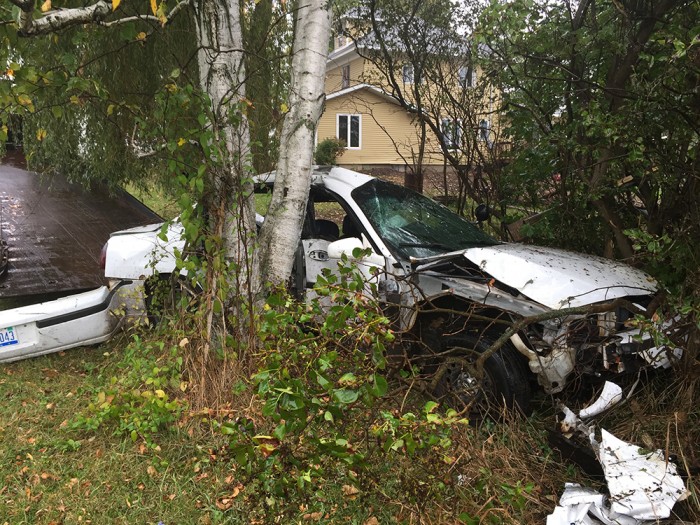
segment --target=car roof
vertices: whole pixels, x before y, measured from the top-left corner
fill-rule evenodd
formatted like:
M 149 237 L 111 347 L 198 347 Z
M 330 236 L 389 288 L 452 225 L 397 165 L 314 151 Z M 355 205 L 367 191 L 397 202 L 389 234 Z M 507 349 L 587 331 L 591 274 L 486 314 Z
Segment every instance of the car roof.
M 345 196 L 349 196 L 350 192 L 356 188 L 374 179 L 374 177 L 341 167 L 335 166 L 314 166 L 312 174 L 311 185 L 324 187 L 333 192 Z M 275 171 L 265 173 L 253 176 L 253 181 L 257 187 L 270 187 L 274 185 L 276 173 Z
M 324 186 L 329 190 L 337 194 L 347 196 L 356 188 L 374 179 L 374 177 L 341 167 L 331 167 L 327 170 L 323 168 L 314 169 L 314 173 L 312 177 L 312 185 L 318 184 Z

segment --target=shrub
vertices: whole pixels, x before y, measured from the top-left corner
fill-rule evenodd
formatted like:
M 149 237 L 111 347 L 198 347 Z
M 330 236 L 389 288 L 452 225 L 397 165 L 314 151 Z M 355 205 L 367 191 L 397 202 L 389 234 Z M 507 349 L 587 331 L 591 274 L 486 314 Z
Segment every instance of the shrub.
M 187 406 L 181 395 L 185 386 L 182 376 L 183 359 L 179 354 L 179 348 L 174 345 L 168 350 L 162 342 L 148 342 L 135 335 L 125 350 L 123 358 L 119 365 L 119 373 L 111 378 L 108 383 L 93 392 L 93 399 L 85 413 L 77 415 L 72 424 L 73 429 L 95 430 L 107 423 L 112 423 L 116 434 L 130 436 L 132 440 L 143 439 L 150 445 L 154 445 L 153 438 L 156 433 L 168 427 L 178 419 Z
M 337 165 L 338 158 L 343 155 L 346 147 L 346 143 L 339 139 L 329 137 L 318 143 L 314 155 L 315 163 L 321 165 Z

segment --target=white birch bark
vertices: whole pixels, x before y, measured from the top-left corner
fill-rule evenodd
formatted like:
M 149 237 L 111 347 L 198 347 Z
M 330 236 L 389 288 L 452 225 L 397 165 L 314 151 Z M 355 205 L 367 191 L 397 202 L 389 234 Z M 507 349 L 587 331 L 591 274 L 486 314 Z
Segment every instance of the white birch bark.
M 249 129 L 246 115 L 238 113 L 238 104 L 245 96 L 244 82 L 245 78 L 243 44 L 238 0 L 199 0 L 195 5 L 199 48 L 198 55 L 201 88 L 210 98 L 215 138 L 224 144 L 223 166 L 215 168 L 209 175 L 209 183 L 213 191 L 210 203 L 210 214 L 221 213 L 223 220 L 217 224 L 215 233 L 223 238 L 227 258 L 238 266 L 238 287 L 249 285 L 254 286 L 255 267 L 252 247 L 256 230 L 252 184 L 246 181 L 249 150 Z M 231 123 L 231 116 L 237 114 L 237 122 Z
M 280 140 L 280 151 L 272 200 L 261 233 L 261 272 L 267 282 L 274 285 L 285 283 L 290 275 L 297 246 L 300 238 L 310 186 L 315 129 L 323 108 L 324 96 L 324 81 L 330 34 L 330 8 L 328 0 L 301 0 L 301 5 L 296 14 L 296 29 L 292 62 L 292 73 L 289 111 L 285 117 Z
M 51 33 L 74 25 L 101 22 L 112 10 L 111 5 L 104 0 L 100 0 L 94 4 L 85 7 L 50 11 L 38 19 L 34 18 L 35 0 L 10 0 L 19 8 L 18 21 L 18 31 L 21 36 L 34 36 Z

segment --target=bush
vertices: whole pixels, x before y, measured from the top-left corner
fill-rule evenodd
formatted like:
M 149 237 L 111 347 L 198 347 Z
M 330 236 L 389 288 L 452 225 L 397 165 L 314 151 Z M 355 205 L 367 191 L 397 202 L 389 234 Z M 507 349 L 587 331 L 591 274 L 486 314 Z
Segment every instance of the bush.
M 466 423 L 453 409 L 441 414 L 437 403 L 420 401 L 405 411 L 394 409 L 401 403 L 389 395 L 387 348 L 397 343 L 389 322 L 373 298 L 375 291 L 365 280 L 365 276 L 345 259 L 339 266 L 338 273 L 325 272 L 318 280 L 315 290 L 319 298 L 308 304 L 297 302 L 284 293 L 270 296 L 263 312 L 259 331 L 262 342 L 259 371 L 253 378 L 257 388 L 255 405 L 262 408 L 254 419 L 240 418 L 222 423 L 220 429 L 229 439 L 230 449 L 240 468 L 250 475 L 247 485 L 255 484 L 257 493 L 264 495 L 270 512 L 290 513 L 316 499 L 333 499 L 332 487 L 343 487 L 344 497 L 371 490 L 373 483 L 395 464 L 385 456 L 390 455 L 399 462 L 408 457 L 429 456 L 423 463 L 448 462 L 453 427 Z M 297 519 L 291 514 L 284 519 Z
M 183 380 L 182 373 L 183 358 L 179 355 L 179 347 L 174 345 L 168 350 L 162 342 L 144 341 L 135 334 L 132 341 L 125 350 L 121 361 L 118 365 L 119 373 L 109 379 L 108 384 L 96 389 L 92 393 L 94 397 L 84 414 L 79 414 L 73 419 L 72 428 L 77 429 L 95 430 L 107 424 L 112 424 L 117 435 L 128 435 L 135 441 L 140 438 L 150 445 L 155 446 L 153 439 L 156 433 L 170 427 L 188 406 L 181 396 L 186 384 Z
M 338 158 L 343 155 L 346 147 L 346 143 L 340 139 L 332 138 L 326 138 L 317 144 L 314 156 L 315 163 L 321 165 L 337 165 Z

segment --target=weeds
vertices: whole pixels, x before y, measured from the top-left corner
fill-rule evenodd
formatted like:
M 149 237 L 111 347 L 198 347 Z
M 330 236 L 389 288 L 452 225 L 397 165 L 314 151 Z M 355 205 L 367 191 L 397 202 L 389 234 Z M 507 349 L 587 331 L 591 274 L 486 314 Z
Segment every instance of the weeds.
M 602 482 L 588 477 L 551 447 L 546 437 L 554 418 L 549 412 L 470 427 L 460 415 L 399 386 L 394 377 L 410 378 L 414 371 L 386 359 L 396 337 L 359 275 L 348 265 L 323 278 L 316 302 L 301 305 L 282 293 L 271 296 L 259 319 L 262 344 L 255 357 L 259 368 L 252 381 L 229 381 L 232 404 L 190 411 L 187 398 L 191 391 L 181 352 L 187 342 L 175 324 L 167 324 L 167 331 L 147 333 L 116 341 L 98 351 L 83 349 L 4 366 L 0 373 L 0 516 L 11 524 L 92 523 L 261 523 L 438 523 L 491 524 L 542 523 L 555 506 L 565 482 L 577 482 L 601 490 Z M 677 517 L 691 521 L 700 519 L 697 485 L 700 420 L 697 365 L 691 361 L 678 370 L 654 374 L 641 381 L 634 398 L 597 422 L 621 438 L 670 453 L 687 477 L 692 496 L 676 506 Z M 321 308 L 326 298 L 333 298 L 331 310 Z

